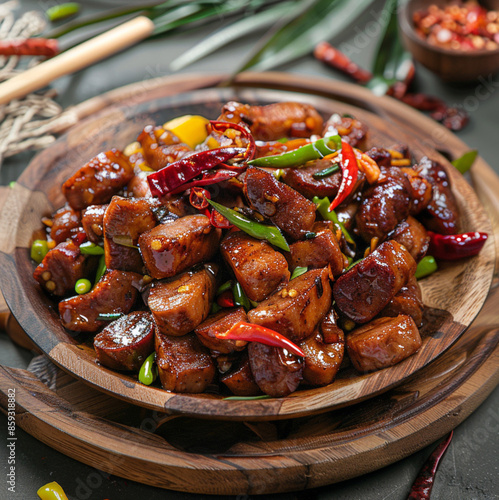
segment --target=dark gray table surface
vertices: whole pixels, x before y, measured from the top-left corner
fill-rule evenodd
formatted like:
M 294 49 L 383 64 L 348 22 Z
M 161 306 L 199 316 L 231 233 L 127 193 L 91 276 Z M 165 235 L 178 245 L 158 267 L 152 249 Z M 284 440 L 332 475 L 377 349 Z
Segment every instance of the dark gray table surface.
M 18 428 L 17 433 L 16 493 L 9 493 L 5 481 L 0 486 L 0 499 L 34 499 L 38 488 L 47 482 L 58 481 L 64 488 L 70 499 L 88 499 L 133 500 L 139 497 L 153 500 L 162 498 L 191 500 L 200 496 L 157 489 L 105 474 L 53 450 Z M 496 389 L 484 403 L 463 423 L 456 429 L 452 444 L 439 469 L 432 495 L 432 499 L 455 500 L 488 500 L 499 498 L 498 464 L 499 434 L 499 389 Z M 59 91 L 59 102 L 66 107 L 117 87 L 146 79 L 170 74 L 169 64 L 173 59 L 207 34 L 211 30 L 203 28 L 171 38 L 159 38 L 147 41 L 82 71 L 54 82 L 53 86 Z M 499 173 L 499 164 L 497 160 L 499 119 L 499 75 L 492 75 L 481 82 L 466 86 L 448 86 L 423 68 L 418 67 L 417 85 L 420 90 L 443 98 L 450 104 L 464 106 L 471 116 L 471 123 L 457 135 L 472 148 L 476 148 L 488 163 Z M 390 466 L 350 481 L 303 492 L 271 495 L 278 500 L 305 499 L 338 500 L 400 500 L 406 498 L 410 487 L 420 468 L 434 446 L 430 446 Z M 335 44 L 347 49 L 355 61 L 369 68 L 374 54 L 378 18 L 384 2 L 378 1 L 349 28 L 346 35 L 335 40 Z M 226 48 L 186 69 L 182 72 L 217 72 L 234 70 L 242 56 L 247 53 L 255 37 L 251 36 Z M 314 77 L 327 77 L 339 80 L 347 80 L 343 76 L 325 67 L 310 56 L 282 67 L 278 70 Z M 0 335 L 0 362 L 5 365 L 25 368 L 32 355 L 14 346 L 5 335 Z M 33 153 L 26 153 L 5 161 L 0 174 L 0 184 L 4 185 L 16 179 L 32 157 Z M 21 10 L 42 9 L 53 3 L 30 0 L 22 0 Z M 120 2 L 85 2 L 87 12 L 107 7 Z M 0 457 L 5 473 L 7 469 L 7 447 L 1 446 Z M 2 436 L 7 436 L 7 420 L 2 416 L 0 422 Z M 240 500 L 248 498 L 242 491 L 236 498 Z

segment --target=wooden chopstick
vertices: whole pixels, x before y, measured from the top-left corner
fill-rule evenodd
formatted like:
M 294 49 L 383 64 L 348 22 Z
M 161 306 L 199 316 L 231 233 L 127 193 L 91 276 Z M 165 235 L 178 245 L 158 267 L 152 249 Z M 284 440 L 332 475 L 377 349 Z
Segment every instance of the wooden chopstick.
M 44 87 L 59 77 L 73 73 L 105 58 L 150 36 L 154 28 L 153 22 L 145 16 L 139 16 L 108 31 L 76 46 L 57 56 L 19 74 L 0 84 L 0 105 L 5 104 L 14 99 L 19 98 Z

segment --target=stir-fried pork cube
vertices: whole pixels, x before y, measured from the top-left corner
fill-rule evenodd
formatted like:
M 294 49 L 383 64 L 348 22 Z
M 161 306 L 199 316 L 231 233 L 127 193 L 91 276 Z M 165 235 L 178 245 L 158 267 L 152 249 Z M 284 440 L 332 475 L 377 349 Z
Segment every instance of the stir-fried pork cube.
M 159 281 L 154 283 L 151 288 L 148 299 L 148 304 L 160 332 L 169 335 L 181 336 L 193 330 L 207 318 L 216 292 L 215 278 L 211 271 L 204 268 L 198 271 L 187 272 L 171 280 Z
M 272 397 L 284 397 L 295 391 L 303 377 L 303 363 L 302 359 L 280 348 L 268 346 L 257 342 L 251 342 L 248 347 L 249 360 L 252 374 L 256 383 L 262 392 Z
M 98 361 L 103 365 L 114 370 L 138 371 L 148 355 L 154 351 L 154 334 L 155 326 L 150 313 L 139 311 L 135 311 L 114 321 L 105 328 L 94 339 L 94 348 L 96 352 Z
M 251 207 L 269 219 L 285 233 L 295 240 L 303 238 L 307 232 L 311 232 L 315 219 L 316 205 L 290 187 L 276 180 L 274 175 L 258 168 L 250 167 L 246 172 L 244 183 L 244 191 Z
M 390 301 L 415 272 L 416 263 L 405 247 L 392 240 L 385 242 L 355 266 L 337 279 L 333 286 L 333 296 L 339 310 L 356 323 L 366 323 L 375 317 Z
M 247 351 L 244 351 L 240 356 L 240 357 L 229 371 L 220 377 L 220 381 L 236 396 L 254 396 L 260 394 L 261 391 L 256 383 L 251 370 L 249 359 Z
M 350 358 L 355 368 L 360 372 L 368 372 L 388 367 L 396 364 L 413 354 L 421 347 L 422 343 L 418 328 L 410 316 L 399 315 L 395 318 L 379 318 L 351 332 L 347 337 L 347 347 Z
M 248 313 L 249 322 L 269 328 L 284 335 L 293 341 L 299 341 L 311 335 L 331 306 L 331 288 L 327 268 L 311 270 L 294 279 L 284 288 L 276 292 Z
M 142 272 L 144 264 L 138 249 L 133 247 L 137 245 L 140 235 L 156 226 L 157 221 L 152 209 L 161 205 L 158 200 L 152 198 L 142 199 L 126 198 L 114 196 L 108 206 L 103 219 L 105 260 L 107 269 L 116 269 L 126 271 Z
M 304 363 L 303 376 L 304 382 L 311 385 L 320 386 L 330 384 L 334 379 L 339 369 L 343 359 L 345 344 L 344 334 L 339 338 L 337 342 L 331 343 L 325 343 L 321 334 L 317 331 L 299 344 L 305 354 Z
M 214 227 L 205 215 L 194 215 L 180 218 L 166 224 L 161 224 L 141 235 L 139 239 L 139 245 L 143 260 L 147 268 L 149 275 L 157 279 L 172 277 L 197 264 L 211 259 L 217 252 L 221 234 L 221 230 Z
M 82 225 L 89 241 L 98 244 L 103 241 L 104 233 L 103 224 L 105 212 L 108 206 L 106 203 L 102 205 L 92 205 L 86 208 L 82 213 Z
M 220 246 L 222 255 L 231 268 L 237 280 L 241 285 L 248 298 L 254 301 L 260 302 L 270 295 L 279 285 L 288 283 L 290 276 L 287 262 L 282 254 L 273 249 L 267 241 L 254 238 L 241 231 L 226 234 Z
M 79 212 L 74 210 L 67 204 L 65 206 L 55 212 L 52 218 L 52 224 L 50 232 L 51 238 L 55 241 L 56 245 L 70 239 L 75 232 L 81 231 L 81 217 Z
M 94 332 L 107 325 L 107 321 L 98 319 L 99 314 L 128 313 L 132 309 L 138 293 L 133 284 L 139 282 L 141 276 L 135 273 L 112 270 L 107 272 L 90 292 L 63 300 L 59 304 L 59 311 L 62 323 L 65 328 L 76 331 Z
M 201 343 L 211 350 L 218 353 L 227 354 L 244 349 L 247 343 L 246 341 L 226 339 L 218 339 L 216 336 L 217 333 L 223 333 L 227 331 L 235 324 L 242 321 L 247 321 L 246 313 L 243 307 L 232 309 L 224 309 L 209 317 L 194 330 Z
M 420 287 L 415 277 L 414 276 L 409 279 L 406 285 L 402 287 L 385 308 L 381 311 L 380 316 L 385 317 L 395 317 L 401 314 L 411 316 L 418 327 L 421 327 L 423 323 L 423 311 L 424 307 L 422 299 L 422 295 Z
M 113 149 L 111 151 L 100 153 L 81 168 L 63 184 L 62 191 L 71 207 L 76 210 L 81 210 L 91 205 L 106 203 L 125 186 L 126 186 L 133 176 L 133 168 L 129 163 L 127 159 L 120 151 Z
M 326 123 L 322 134 L 323 136 L 337 134 L 341 136 L 342 140 L 347 141 L 353 148 L 362 145 L 367 133 L 367 126 L 354 117 L 346 116 L 341 116 L 336 113 L 330 117 Z
M 36 268 L 33 275 L 35 280 L 47 291 L 56 296 L 64 296 L 73 293 L 76 282 L 80 279 L 86 277 L 89 267 L 86 259 L 80 252 L 79 247 L 69 240 L 58 245 L 47 253 L 43 260 Z
M 192 333 L 179 337 L 173 337 L 156 331 L 155 341 L 156 359 L 160 381 L 164 389 L 180 393 L 202 393 L 214 379 L 216 372 L 215 364 L 208 351 L 199 341 L 196 336 Z
M 416 261 L 417 263 L 425 256 L 428 249 L 430 239 L 423 225 L 411 216 L 410 216 L 405 220 L 400 223 L 389 236 L 392 240 L 396 241 L 405 247 Z
M 319 332 L 321 333 L 322 337 L 324 343 L 329 344 L 337 343 L 344 340 L 344 334 L 343 330 L 339 327 L 338 322 L 338 315 L 332 306 L 329 311 L 322 320 L 319 325 Z

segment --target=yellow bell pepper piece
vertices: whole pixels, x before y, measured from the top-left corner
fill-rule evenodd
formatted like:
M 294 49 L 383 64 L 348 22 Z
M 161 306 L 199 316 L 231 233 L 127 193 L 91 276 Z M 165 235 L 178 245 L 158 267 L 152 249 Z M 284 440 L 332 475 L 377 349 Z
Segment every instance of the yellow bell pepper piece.
M 38 495 L 41 500 L 68 500 L 67 496 L 60 485 L 56 482 L 51 482 L 41 487 L 37 492 Z
M 210 120 L 198 115 L 184 115 L 167 122 L 163 125 L 164 129 L 168 130 L 174 133 L 180 140 L 182 142 L 193 148 L 204 141 L 208 137 L 207 126 Z

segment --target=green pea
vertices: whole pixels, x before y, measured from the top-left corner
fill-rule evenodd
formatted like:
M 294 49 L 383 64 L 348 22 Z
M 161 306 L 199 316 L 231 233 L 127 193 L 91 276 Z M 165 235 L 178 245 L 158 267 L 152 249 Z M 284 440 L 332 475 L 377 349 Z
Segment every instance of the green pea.
M 432 256 L 425 256 L 418 264 L 416 269 L 415 276 L 418 279 L 425 277 L 437 271 L 438 267 L 435 258 Z
M 86 242 L 82 244 L 79 246 L 81 254 L 86 255 L 102 255 L 104 254 L 104 250 L 102 247 L 91 242 Z
M 91 290 L 92 286 L 91 282 L 87 279 L 80 279 L 76 282 L 75 287 L 75 289 L 76 293 L 80 295 L 83 294 L 87 293 Z
M 148 356 L 145 360 L 140 369 L 139 373 L 138 378 L 140 382 L 146 385 L 150 385 L 156 380 L 157 376 L 157 368 L 155 363 L 156 353 L 154 352 Z
M 48 245 L 47 241 L 43 240 L 35 240 L 32 245 L 31 250 L 31 258 L 39 265 L 48 252 Z

